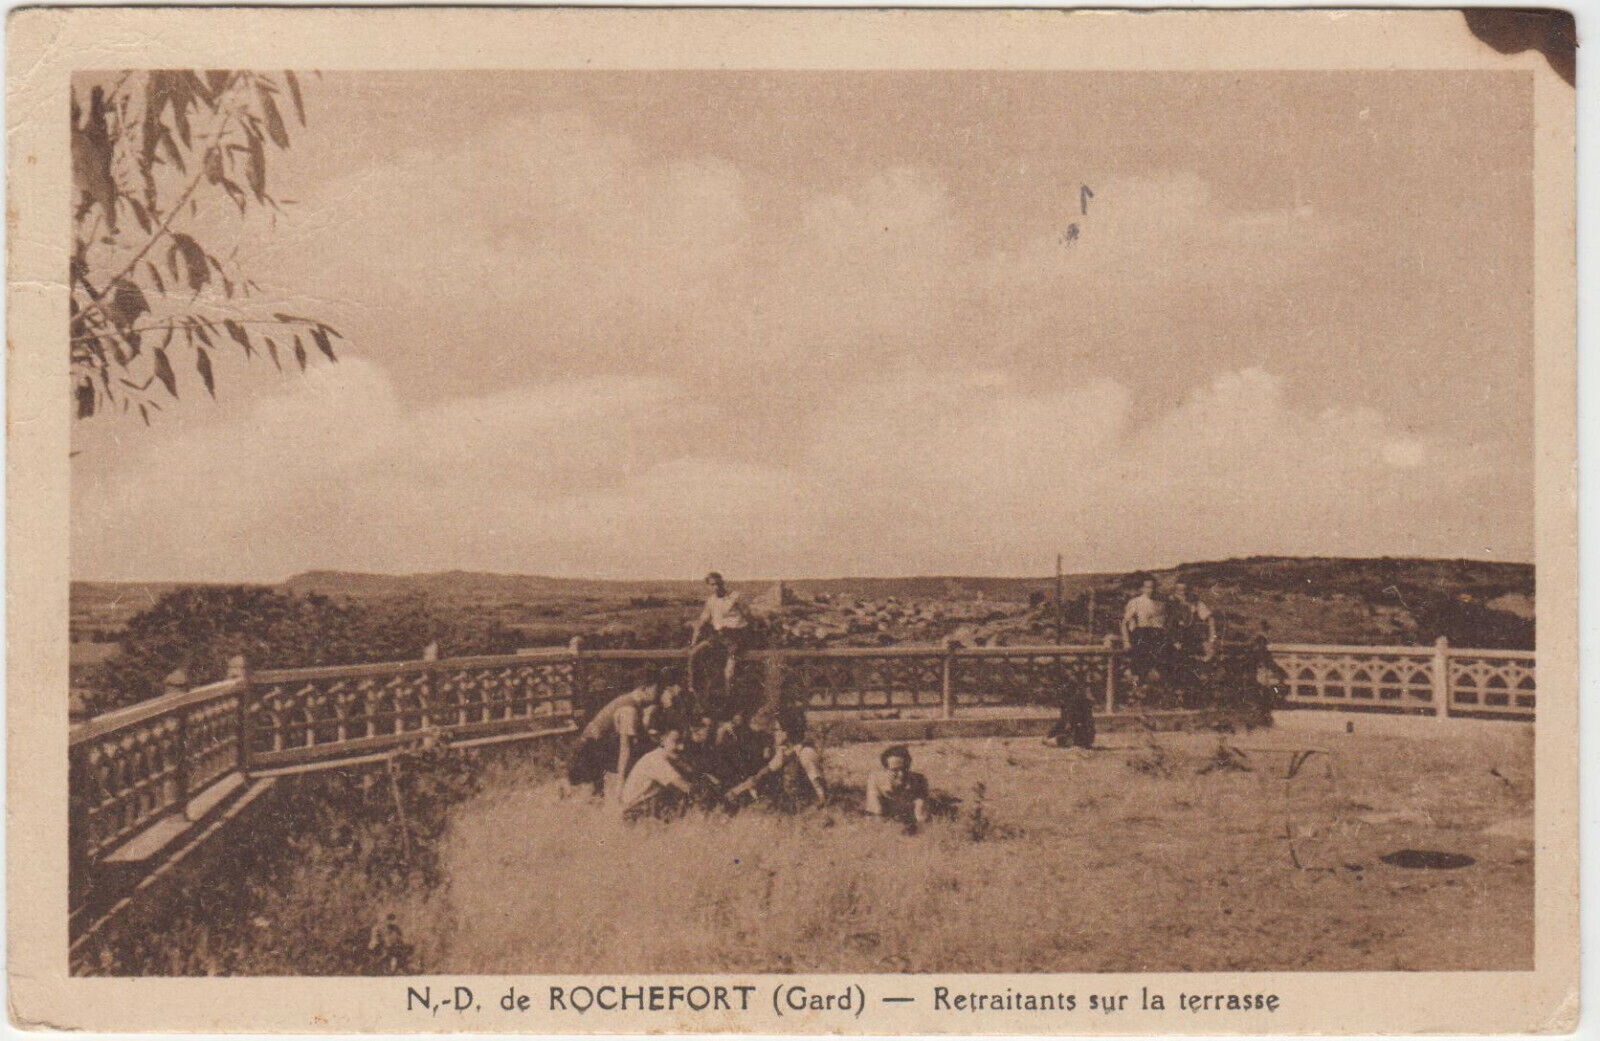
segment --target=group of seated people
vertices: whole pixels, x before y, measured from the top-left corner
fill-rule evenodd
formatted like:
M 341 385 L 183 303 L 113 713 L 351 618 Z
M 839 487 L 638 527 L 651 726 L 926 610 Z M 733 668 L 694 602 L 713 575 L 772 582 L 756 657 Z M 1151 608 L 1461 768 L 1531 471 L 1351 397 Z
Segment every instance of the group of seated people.
M 608 702 L 586 725 L 568 763 L 567 782 L 574 789 L 588 784 L 596 796 L 603 796 L 609 774 L 620 779 L 616 799 L 625 817 L 672 816 L 691 806 L 735 808 L 759 800 L 786 808 L 829 803 L 830 794 L 817 747 L 806 739 L 803 712 L 782 712 L 765 728 L 740 710 L 719 722 L 696 711 L 669 668 L 639 687 Z M 867 812 L 915 826 L 927 820 L 928 787 L 925 777 L 910 770 L 911 756 L 905 745 L 886 748 L 880 758 L 882 768 L 868 779 L 864 804 Z

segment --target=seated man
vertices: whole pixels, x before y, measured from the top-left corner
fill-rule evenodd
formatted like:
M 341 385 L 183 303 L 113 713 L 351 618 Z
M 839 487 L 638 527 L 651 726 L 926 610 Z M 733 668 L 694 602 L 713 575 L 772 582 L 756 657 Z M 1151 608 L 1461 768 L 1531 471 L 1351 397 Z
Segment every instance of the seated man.
M 702 716 L 688 726 L 679 756 L 695 773 L 704 777 L 721 788 L 723 777 L 734 777 L 724 767 L 713 737 L 716 728 L 711 718 Z
M 904 823 L 911 830 L 928 819 L 927 805 L 929 790 L 926 776 L 910 770 L 912 759 L 909 749 L 903 745 L 896 745 L 885 749 L 879 757 L 882 768 L 869 776 L 866 787 L 864 807 L 868 813 Z
M 771 744 L 764 763 L 757 772 L 728 792 L 730 802 L 748 794 L 751 798 L 781 801 L 795 796 L 802 789 L 799 778 L 803 777 L 811 795 L 818 806 L 827 805 L 828 793 L 818 751 L 814 746 L 792 733 L 797 727 L 780 722 L 773 727 Z
M 659 747 L 641 757 L 628 774 L 622 786 L 620 803 L 624 818 L 632 820 L 645 816 L 670 816 L 687 807 L 695 796 L 707 791 L 711 785 L 684 759 L 682 736 L 678 730 L 672 729 L 662 733 Z
M 645 714 L 660 702 L 663 693 L 658 681 L 652 681 L 610 701 L 593 716 L 584 728 L 568 762 L 567 783 L 573 788 L 590 783 L 596 796 L 603 793 L 607 773 L 614 769 L 620 779 L 627 776 L 628 770 L 643 751 L 648 737 L 644 723 Z
M 766 763 L 766 735 L 752 725 L 744 712 L 735 711 L 729 719 L 717 726 L 713 739 L 717 769 L 710 771 L 720 778 L 730 781 L 749 778 Z
M 1053 678 L 1055 699 L 1059 708 L 1058 719 L 1044 740 L 1045 745 L 1062 748 L 1072 747 L 1093 748 L 1096 735 L 1096 726 L 1093 715 L 1093 708 L 1080 678 L 1074 678 L 1063 660 L 1054 671 Z

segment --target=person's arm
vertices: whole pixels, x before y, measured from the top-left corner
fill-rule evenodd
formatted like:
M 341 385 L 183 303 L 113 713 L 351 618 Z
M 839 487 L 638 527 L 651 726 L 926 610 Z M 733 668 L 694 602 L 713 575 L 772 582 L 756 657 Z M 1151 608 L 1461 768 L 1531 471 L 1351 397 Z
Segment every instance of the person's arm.
M 869 776 L 866 784 L 864 804 L 865 811 L 871 815 L 882 816 L 884 811 L 879 775 L 875 773 Z
M 815 748 L 803 744 L 797 751 L 796 755 L 817 798 L 818 805 L 826 805 L 828 798 L 827 786 L 821 767 L 820 757 Z
M 782 769 L 785 761 L 785 750 L 781 749 L 754 774 L 728 792 L 728 797 L 733 798 L 751 792 L 760 781 Z
M 620 780 L 625 780 L 639 725 L 638 708 L 625 704 L 618 708 L 615 719 L 615 725 L 618 735 L 618 750 L 617 773 Z
M 926 823 L 928 819 L 928 787 L 925 777 L 919 774 L 914 782 L 912 794 L 912 810 L 913 820 L 917 823 Z
M 1133 601 L 1129 601 L 1125 608 L 1122 618 L 1121 627 L 1121 635 L 1125 647 L 1131 646 L 1131 623 L 1134 611 Z

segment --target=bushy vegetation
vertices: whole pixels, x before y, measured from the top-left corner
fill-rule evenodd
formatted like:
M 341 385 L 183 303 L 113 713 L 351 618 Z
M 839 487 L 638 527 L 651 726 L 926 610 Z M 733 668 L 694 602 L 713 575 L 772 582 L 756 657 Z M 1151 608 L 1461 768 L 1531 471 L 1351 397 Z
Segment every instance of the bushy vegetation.
M 441 656 L 512 653 L 519 646 L 519 634 L 494 622 L 480 620 L 467 611 L 441 609 L 420 596 L 359 603 L 315 594 L 297 595 L 262 586 L 192 586 L 173 589 L 127 623 L 119 655 L 101 665 L 87 685 L 98 696 L 90 711 L 99 712 L 159 695 L 166 675 L 183 668 L 191 685 L 223 679 L 229 659 L 238 654 L 254 669 L 416 660 L 430 642 L 437 642 Z
M 441 897 L 443 882 L 441 844 L 453 808 L 488 788 L 540 782 L 554 775 L 552 763 L 561 746 L 547 742 L 497 753 L 436 751 L 398 756 L 393 764 L 282 778 L 248 819 L 235 822 L 178 868 L 178 875 L 157 885 L 89 941 L 73 962 L 77 973 L 107 975 L 384 975 L 426 971 L 425 953 L 440 940 L 427 932 L 440 918 L 430 905 Z

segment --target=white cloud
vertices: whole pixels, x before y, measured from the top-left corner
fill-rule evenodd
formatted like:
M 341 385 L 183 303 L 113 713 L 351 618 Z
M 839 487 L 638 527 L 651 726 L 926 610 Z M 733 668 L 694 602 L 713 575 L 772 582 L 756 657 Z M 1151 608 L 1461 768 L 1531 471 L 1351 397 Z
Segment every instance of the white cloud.
M 74 538 L 77 573 L 98 576 L 278 578 L 308 566 L 406 570 L 461 567 L 572 574 L 641 575 L 695 574 L 713 565 L 741 574 L 800 575 L 876 572 L 1039 572 L 1058 549 L 1083 567 L 1118 567 L 1251 552 L 1520 554 L 1529 533 L 1508 529 L 1502 546 L 1474 549 L 1469 542 L 1496 522 L 1494 462 L 1416 440 L 1371 410 L 1297 410 L 1281 379 L 1256 368 L 1223 373 L 1164 414 L 1140 415 L 1127 387 L 1102 379 L 1059 391 L 1022 386 L 988 370 L 948 370 L 888 378 L 848 388 L 795 433 L 801 448 L 792 459 L 742 462 L 670 449 L 656 436 L 684 401 L 678 385 L 659 381 L 584 381 L 406 407 L 381 369 L 360 361 L 319 367 L 247 410 L 187 426 L 76 492 Z

